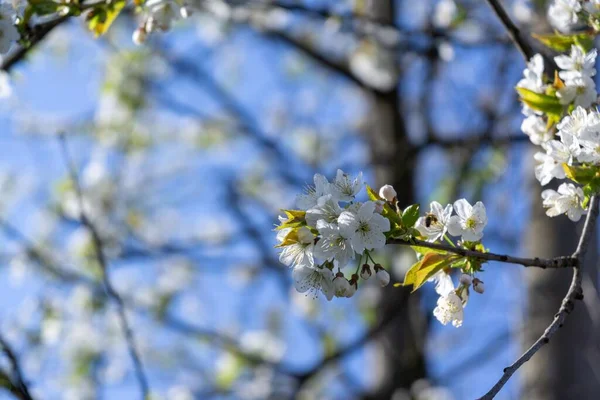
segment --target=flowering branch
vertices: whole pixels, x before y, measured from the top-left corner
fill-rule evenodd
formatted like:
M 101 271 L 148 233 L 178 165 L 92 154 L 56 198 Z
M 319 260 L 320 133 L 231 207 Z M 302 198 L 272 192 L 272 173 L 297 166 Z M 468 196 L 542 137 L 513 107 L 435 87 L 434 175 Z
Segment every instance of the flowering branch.
M 583 230 L 576 250 L 571 257 L 577 261 L 573 268 L 574 272 L 570 287 L 562 302 L 559 310 L 554 319 L 539 339 L 520 357 L 510 366 L 504 369 L 504 373 L 500 379 L 480 400 L 490 400 L 494 398 L 517 370 L 546 344 L 550 341 L 551 337 L 561 328 L 568 315 L 573 311 L 575 304 L 575 300 L 583 300 L 582 281 L 582 274 L 581 267 L 591 239 L 594 230 L 596 226 L 596 221 L 598 214 L 598 210 L 600 199 L 596 196 L 592 196 L 590 203 L 590 210 L 587 216 Z
M 505 263 L 518 264 L 527 267 L 539 267 L 544 269 L 549 268 L 563 268 L 574 267 L 578 261 L 574 256 L 569 256 L 557 257 L 549 259 L 535 258 L 524 258 L 498 254 L 494 253 L 476 251 L 463 248 L 455 247 L 441 243 L 433 243 L 416 239 L 411 240 L 391 239 L 386 242 L 392 244 L 412 246 L 416 246 L 445 251 L 451 253 L 457 254 L 464 257 L 471 257 L 487 261 L 496 261 Z
M 80 221 L 88 230 L 91 236 L 96 259 L 101 269 L 104 288 L 108 297 L 112 299 L 116 305 L 121 328 L 126 341 L 128 350 L 133 361 L 135 374 L 142 394 L 142 399 L 147 399 L 149 396 L 149 385 L 130 324 L 126 314 L 124 301 L 112 285 L 108 271 L 108 262 L 105 256 L 103 242 L 97 229 L 85 212 L 83 192 L 78 177 L 77 171 L 70 157 L 65 139 L 62 134 L 60 137 L 62 151 L 72 180 L 79 205 Z
M 12 369 L 13 377 L 7 376 L 2 378 L 7 378 L 10 391 L 17 397 L 22 400 L 34 400 L 30 393 L 27 385 L 23 376 L 19 360 L 9 344 L 1 334 L 0 337 L 0 346 L 3 352 L 8 359 Z

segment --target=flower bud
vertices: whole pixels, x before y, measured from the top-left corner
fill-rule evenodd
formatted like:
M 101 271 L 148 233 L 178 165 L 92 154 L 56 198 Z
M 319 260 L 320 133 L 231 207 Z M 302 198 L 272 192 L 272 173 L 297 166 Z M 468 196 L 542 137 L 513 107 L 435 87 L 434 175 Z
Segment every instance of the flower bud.
M 356 293 L 357 289 L 358 275 L 354 274 L 353 274 L 349 282 L 350 287 L 350 291 L 346 294 L 346 297 L 349 298 L 353 296 Z
M 459 280 L 462 285 L 466 286 L 470 286 L 472 282 L 472 278 L 470 275 L 462 273 L 459 279 Z
M 364 280 L 368 280 L 371 277 L 372 273 L 369 264 L 364 264 L 361 269 L 360 273 L 360 277 Z
M 338 272 L 333 280 L 334 292 L 336 297 L 349 297 L 353 295 L 356 289 L 350 285 L 349 281 L 347 280 L 342 272 Z M 350 296 L 347 295 L 350 294 Z
M 376 277 L 381 286 L 384 287 L 388 285 L 390 281 L 390 276 L 388 272 L 379 264 L 375 264 L 374 267 L 376 273 Z
M 384 209 L 384 206 L 385 202 L 381 200 L 377 200 L 376 202 L 375 200 L 375 208 L 374 212 L 379 214 L 383 214 L 382 213 Z
M 313 234 L 310 230 L 310 229 L 304 226 L 298 229 L 297 236 L 300 243 L 309 244 L 313 241 L 315 236 Z
M 145 42 L 147 38 L 147 35 L 146 31 L 144 27 L 138 27 L 134 32 L 132 36 L 133 43 L 137 45 L 141 45 Z
M 184 6 L 180 8 L 180 14 L 183 19 L 185 19 L 189 17 L 192 13 L 192 10 L 186 5 L 184 5 Z
M 393 186 L 389 185 L 385 185 L 381 187 L 379 192 L 379 196 L 390 202 L 393 202 L 397 195 L 397 194 Z
M 480 280 L 476 278 L 474 279 L 473 280 L 473 290 L 478 293 L 481 294 L 483 294 L 485 290 L 484 283 Z

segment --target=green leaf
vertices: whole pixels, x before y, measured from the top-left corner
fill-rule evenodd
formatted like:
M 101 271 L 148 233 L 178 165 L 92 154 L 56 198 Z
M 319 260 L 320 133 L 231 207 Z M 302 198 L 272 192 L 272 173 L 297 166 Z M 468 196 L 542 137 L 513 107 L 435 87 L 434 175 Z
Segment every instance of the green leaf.
M 426 254 L 407 271 L 403 284 L 406 286 L 411 285 L 413 286 L 413 292 L 420 288 L 426 281 L 439 271 L 462 259 L 463 257 L 457 255 L 445 253 L 444 254 L 431 252 Z
M 572 45 L 576 45 L 586 51 L 586 52 L 593 48 L 593 40 L 590 34 L 586 33 L 582 33 L 570 35 L 564 35 L 557 32 L 553 34 L 544 34 L 546 35 L 535 34 L 531 35 L 546 46 L 559 52 L 566 52 L 570 50 Z
M 570 166 L 563 162 L 562 166 L 565 173 L 568 178 L 580 184 L 585 185 L 592 183 L 592 181 L 600 179 L 599 174 L 599 168 L 594 166 Z
M 521 87 L 517 87 L 516 89 L 520 96 L 522 101 L 531 108 L 535 110 L 541 111 L 550 115 L 556 115 L 561 116 L 564 110 L 564 106 L 562 105 L 557 97 L 546 94 L 537 93 Z
M 404 227 L 413 227 L 418 219 L 420 215 L 419 216 L 420 210 L 420 204 L 414 204 L 406 208 L 405 208 L 402 214 L 401 220 Z
M 117 17 L 126 4 L 126 0 L 118 0 L 113 2 L 102 4 L 92 10 L 88 15 L 88 28 L 93 32 L 96 37 L 100 36 L 106 33 L 108 29 Z
M 378 194 L 368 185 L 366 185 L 366 189 L 368 197 L 371 201 L 372 201 L 385 200 L 381 198 L 380 198 Z

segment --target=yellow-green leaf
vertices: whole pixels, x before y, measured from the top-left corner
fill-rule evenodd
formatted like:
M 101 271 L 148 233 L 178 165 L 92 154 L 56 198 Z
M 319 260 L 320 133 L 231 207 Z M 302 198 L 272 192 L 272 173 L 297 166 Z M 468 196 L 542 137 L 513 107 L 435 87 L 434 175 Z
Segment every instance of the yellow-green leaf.
M 583 185 L 586 185 L 596 178 L 597 178 L 600 171 L 600 168 L 593 166 L 570 166 L 563 162 L 562 166 L 565 173 L 568 178 L 574 181 Z
M 439 271 L 449 266 L 453 263 L 459 261 L 462 257 L 454 254 L 442 253 L 428 252 L 407 271 L 403 282 L 404 286 L 413 285 L 413 292 L 420 288 L 426 281 Z
M 93 32 L 96 37 L 100 36 L 106 33 L 108 29 L 117 17 L 126 4 L 126 0 L 116 0 L 118 1 L 111 2 L 107 4 L 103 4 L 93 9 L 88 16 L 88 28 Z
M 547 94 L 538 93 L 521 87 L 517 87 L 516 89 L 520 96 L 522 101 L 531 108 L 535 110 L 541 111 L 548 114 L 562 115 L 564 107 L 556 96 L 552 96 Z
M 588 52 L 593 46 L 593 39 L 589 33 L 582 33 L 570 35 L 564 35 L 556 32 L 553 34 L 533 34 L 532 36 L 543 44 L 552 49 L 562 52 L 569 51 L 572 45 L 576 45 Z
M 292 230 L 285 236 L 281 243 L 274 247 L 279 248 L 287 246 L 298 243 L 299 241 L 298 237 L 297 230 Z

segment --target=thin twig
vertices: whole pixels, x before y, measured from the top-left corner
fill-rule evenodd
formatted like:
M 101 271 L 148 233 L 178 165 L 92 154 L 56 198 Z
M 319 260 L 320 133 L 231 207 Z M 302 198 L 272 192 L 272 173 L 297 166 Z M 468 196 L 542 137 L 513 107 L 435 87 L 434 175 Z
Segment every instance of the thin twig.
M 525 59 L 528 60 L 535 54 L 528 41 L 523 38 L 519 28 L 514 24 L 498 0 L 486 0 L 504 26 L 511 40 L 519 50 Z
M 9 360 L 12 369 L 13 377 L 8 377 L 11 385 L 10 391 L 21 400 L 33 400 L 23 375 L 19 360 L 16 354 L 10 345 L 0 333 L 0 346 L 3 352 Z
M 494 398 L 517 370 L 545 345 L 549 342 L 551 338 L 562 326 L 567 317 L 573 310 L 575 306 L 575 300 L 583 300 L 582 281 L 582 269 L 583 261 L 589 245 L 590 240 L 595 229 L 598 212 L 599 199 L 596 195 L 591 198 L 589 211 L 585 221 L 584 227 L 576 250 L 572 256 L 578 262 L 573 267 L 573 277 L 569 289 L 562 302 L 559 310 L 552 322 L 538 340 L 510 366 L 504 369 L 504 373 L 498 382 L 482 397 L 478 400 L 490 400 Z
M 122 332 L 125 338 L 130 356 L 133 362 L 135 374 L 142 394 L 142 399 L 147 399 L 149 395 L 149 385 L 130 324 L 126 314 L 124 302 L 122 298 L 114 288 L 110 279 L 107 260 L 104 253 L 104 245 L 98 230 L 86 214 L 84 207 L 83 192 L 79 181 L 76 167 L 70 157 L 64 135 L 59 135 L 61 146 L 66 163 L 73 182 L 75 192 L 79 204 L 80 218 L 81 223 L 86 227 L 91 235 L 96 258 L 101 268 L 104 287 L 107 294 L 116 304 Z
M 537 258 L 524 258 L 498 254 L 494 253 L 485 253 L 451 246 L 446 244 L 434 243 L 418 240 L 407 241 L 400 239 L 390 239 L 386 243 L 400 245 L 426 247 L 432 249 L 441 250 L 460 255 L 464 257 L 471 257 L 489 261 L 495 261 L 514 264 L 518 264 L 527 267 L 554 268 L 566 268 L 575 266 L 578 263 L 576 258 L 567 256 L 548 259 Z

